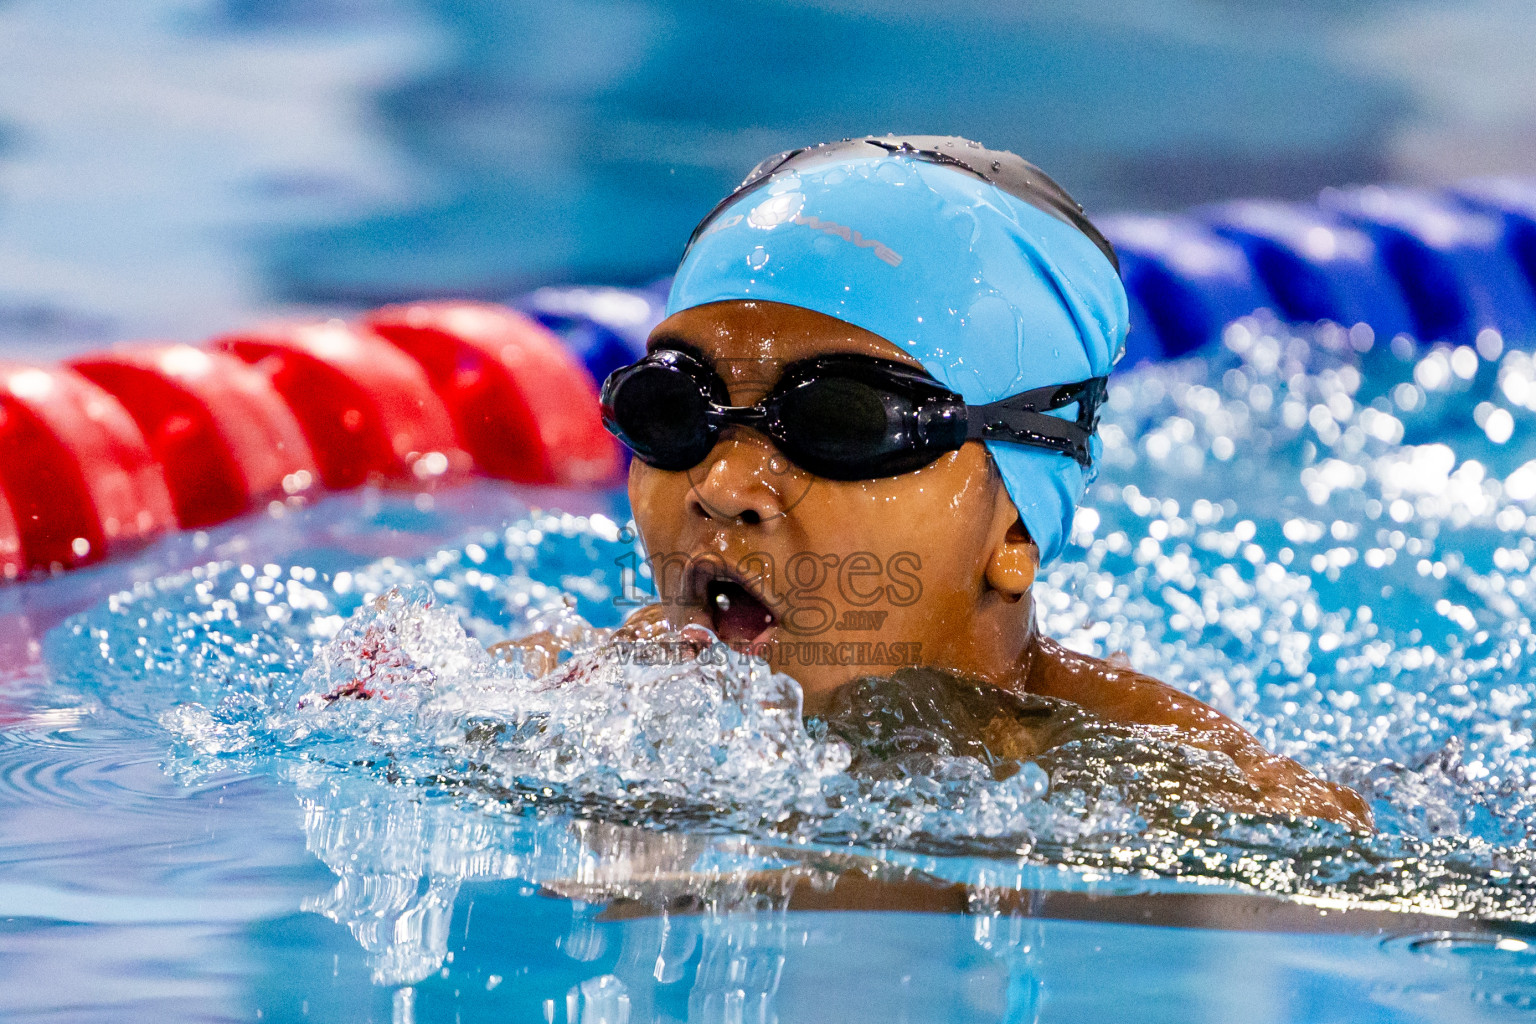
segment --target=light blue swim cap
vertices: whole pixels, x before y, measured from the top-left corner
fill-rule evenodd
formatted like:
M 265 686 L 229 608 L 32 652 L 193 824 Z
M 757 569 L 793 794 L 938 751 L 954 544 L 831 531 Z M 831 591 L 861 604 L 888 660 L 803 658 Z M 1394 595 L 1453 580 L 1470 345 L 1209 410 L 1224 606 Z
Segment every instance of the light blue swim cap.
M 870 331 L 908 351 L 932 376 L 973 405 L 994 402 L 1036 388 L 1106 375 L 1122 350 L 1127 327 L 1127 300 L 1110 249 L 1062 189 L 1014 154 L 989 151 L 959 138 L 866 139 L 783 155 L 760 165 L 740 190 L 700 225 L 673 280 L 666 314 L 724 300 L 764 300 L 807 308 Z M 1060 555 L 1091 472 L 1067 454 L 1012 443 L 986 441 L 1009 494 L 1045 563 Z M 1042 197 L 1027 201 L 982 178 L 989 170 L 1033 175 Z M 1052 414 L 1074 419 L 1076 405 Z M 1095 436 L 1090 447 L 1096 460 L 1102 446 Z M 801 156 L 827 150 L 825 161 Z

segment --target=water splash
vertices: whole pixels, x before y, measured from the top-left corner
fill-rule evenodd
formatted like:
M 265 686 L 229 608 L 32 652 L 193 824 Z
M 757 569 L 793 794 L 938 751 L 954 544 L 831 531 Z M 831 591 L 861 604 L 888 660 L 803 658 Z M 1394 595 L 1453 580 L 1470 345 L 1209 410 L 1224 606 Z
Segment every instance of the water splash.
M 1214 792 L 1231 766 L 1158 737 L 1092 727 L 1010 774 L 934 731 L 912 757 L 877 759 L 848 723 L 801 722 L 794 683 L 734 654 L 648 664 L 599 645 L 636 566 L 634 549 L 610 520 L 545 515 L 411 564 L 390 560 L 331 576 L 303 566 L 213 565 L 135 588 L 51 635 L 47 658 L 64 683 L 145 727 L 160 721 L 177 742 L 172 768 L 193 778 L 232 767 L 283 773 L 312 799 L 312 844 L 343 879 L 324 911 L 352 923 L 395 978 L 411 977 L 436 954 L 388 935 L 431 936 L 456 878 L 565 878 L 594 870 L 527 860 L 525 824 L 570 811 L 644 826 L 732 833 L 788 850 L 851 844 L 866 851 L 940 852 L 1245 885 L 1275 892 L 1360 900 L 1442 913 L 1536 920 L 1531 677 L 1536 470 L 1526 458 L 1536 363 L 1493 346 L 1417 350 L 1325 325 L 1305 333 L 1254 319 L 1233 325 L 1219 354 L 1127 374 L 1113 386 L 1104 419 L 1105 461 L 1062 560 L 1036 590 L 1042 627 L 1077 651 L 1123 652 L 1133 665 L 1206 699 L 1279 751 L 1367 796 L 1379 833 L 1366 840 L 1326 824 L 1211 812 L 1187 800 L 1159 799 L 1158 773 Z M 576 652 L 548 676 L 485 656 L 482 644 L 553 627 Z M 352 857 L 367 848 L 426 858 L 390 886 L 363 885 Z M 395 810 L 363 834 L 326 822 L 386 792 Z M 378 892 L 409 927 L 366 934 L 363 890 Z

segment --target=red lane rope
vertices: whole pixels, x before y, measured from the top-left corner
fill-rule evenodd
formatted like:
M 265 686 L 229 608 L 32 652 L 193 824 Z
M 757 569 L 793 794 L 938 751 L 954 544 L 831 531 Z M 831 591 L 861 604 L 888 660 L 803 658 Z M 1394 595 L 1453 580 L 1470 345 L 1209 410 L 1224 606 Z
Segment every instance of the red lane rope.
M 0 482 L 16 522 L 22 556 L 29 566 L 65 568 L 85 564 L 133 546 L 178 524 L 162 470 L 132 418 L 113 397 L 77 373 L 67 369 L 11 366 L 0 368 Z
M 385 307 L 364 318 L 362 326 L 393 343 L 420 363 L 452 415 L 460 438 L 482 471 L 491 476 L 524 482 L 575 485 L 612 482 L 621 463 L 616 445 L 601 423 L 595 385 L 584 367 L 548 329 L 511 309 L 482 303 L 438 302 Z
M 205 351 L 185 345 L 142 345 L 83 356 L 68 364 L 118 399 L 132 416 L 164 469 L 181 526 L 191 529 L 225 521 L 267 501 L 305 493 L 319 482 L 319 470 L 298 420 L 266 376 L 228 353 Z
M 25 572 L 26 564 L 21 547 L 21 539 L 17 523 L 2 488 L 0 491 L 0 579 L 14 580 Z M 0 659 L 0 665 L 6 663 Z M 0 424 L 0 430 L 5 429 Z
M 215 339 L 210 347 L 230 352 L 265 373 L 296 415 L 318 462 L 322 480 L 328 488 L 344 489 L 370 482 L 424 485 L 455 479 L 470 469 L 470 458 L 459 448 L 449 413 L 433 390 L 421 366 L 394 346 L 369 333 L 356 331 L 337 320 L 321 324 L 271 326 Z
M 532 483 L 590 486 L 615 483 L 623 461 L 600 421 L 596 386 L 580 361 L 546 328 L 510 309 L 481 303 L 434 302 L 385 307 L 353 327 L 339 321 L 265 326 L 216 338 L 203 348 L 172 344 L 140 344 L 84 355 L 59 368 L 0 364 L 0 581 L 22 577 L 30 570 L 72 568 L 125 550 L 167 529 L 206 526 L 317 488 L 345 489 L 367 483 L 423 488 L 459 481 L 472 467 L 490 476 Z

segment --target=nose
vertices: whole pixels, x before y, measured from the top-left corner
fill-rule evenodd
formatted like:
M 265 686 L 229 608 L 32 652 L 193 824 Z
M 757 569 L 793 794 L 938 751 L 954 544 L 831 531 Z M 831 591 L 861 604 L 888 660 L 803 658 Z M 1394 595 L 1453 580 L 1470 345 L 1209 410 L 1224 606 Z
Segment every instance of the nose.
M 687 499 L 690 512 L 705 519 L 749 525 L 757 525 L 785 514 L 786 506 L 784 489 L 787 461 L 765 440 L 733 430 L 723 437 L 708 457 L 690 472 L 691 486 Z

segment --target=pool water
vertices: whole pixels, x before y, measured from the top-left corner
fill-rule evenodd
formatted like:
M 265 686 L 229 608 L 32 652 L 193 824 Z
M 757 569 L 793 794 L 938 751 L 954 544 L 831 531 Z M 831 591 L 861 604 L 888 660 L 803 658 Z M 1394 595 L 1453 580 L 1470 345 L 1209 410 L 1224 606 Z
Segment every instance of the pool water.
M 693 1021 L 1461 1021 L 1526 1020 L 1536 1009 L 1536 763 L 1532 756 L 1532 558 L 1536 556 L 1536 361 L 1486 332 L 1476 346 L 1421 348 L 1327 325 L 1300 331 L 1255 318 L 1232 325 L 1219 352 L 1119 375 L 1101 429 L 1107 451 L 1066 555 L 1036 588 L 1041 627 L 1074 649 L 1125 657 L 1231 715 L 1268 745 L 1368 798 L 1378 833 L 1363 838 L 1326 823 L 1209 812 L 1188 795 L 1221 783 L 1230 767 L 1159 736 L 1083 738 L 1048 771 L 1032 764 L 1000 780 L 971 758 L 934 753 L 872 778 L 847 771 L 851 750 L 835 731 L 800 719 L 794 685 L 737 656 L 639 665 L 591 643 L 622 617 L 638 563 L 623 497 L 477 486 L 431 497 L 365 491 L 163 542 L 134 560 L 0 591 L 0 815 L 1 1018 L 18 1020 Z M 538 628 L 561 630 L 578 648 L 557 685 L 484 656 L 482 644 Z M 336 687 L 362 678 L 387 699 L 326 701 Z M 1182 779 L 1182 798 L 1147 781 Z

